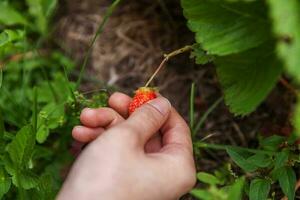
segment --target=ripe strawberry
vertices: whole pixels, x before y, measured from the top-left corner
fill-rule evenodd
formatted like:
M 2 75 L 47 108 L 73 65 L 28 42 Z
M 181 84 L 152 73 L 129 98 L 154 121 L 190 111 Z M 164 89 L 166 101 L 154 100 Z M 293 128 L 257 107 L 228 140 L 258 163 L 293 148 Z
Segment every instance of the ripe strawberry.
M 129 106 L 129 114 L 131 114 L 139 107 L 150 100 L 154 99 L 158 96 L 156 94 L 156 90 L 155 88 L 147 87 L 140 87 L 139 89 L 135 91 L 135 96 L 134 96 L 132 101 Z

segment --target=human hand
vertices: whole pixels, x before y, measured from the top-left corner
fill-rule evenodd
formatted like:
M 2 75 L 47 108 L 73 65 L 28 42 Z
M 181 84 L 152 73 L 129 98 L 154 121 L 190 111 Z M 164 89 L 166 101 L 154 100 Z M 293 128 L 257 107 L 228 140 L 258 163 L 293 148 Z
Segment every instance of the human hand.
M 90 142 L 94 140 L 106 130 L 122 122 L 129 117 L 128 110 L 129 105 L 132 100 L 132 98 L 124 94 L 119 92 L 115 92 L 115 93 L 111 95 L 108 101 L 109 107 L 105 107 L 94 109 L 87 108 L 83 110 L 80 116 L 80 121 L 81 119 L 82 126 L 77 126 L 73 128 L 72 134 L 73 138 L 78 141 L 84 143 Z M 146 143 L 145 147 L 145 151 L 148 153 L 156 152 L 160 150 L 162 146 L 161 141 L 161 134 L 157 133 Z
M 68 199 L 103 199 L 107 200 L 114 199 L 141 199 L 145 200 L 150 199 L 161 200 L 175 199 L 187 192 L 192 188 L 195 182 L 195 170 L 192 149 L 192 145 L 189 129 L 185 122 L 175 110 L 171 106 L 168 100 L 162 97 L 158 97 L 139 108 L 126 120 L 122 117 L 116 116 L 111 120 L 107 120 L 108 123 L 99 124 L 100 120 L 89 122 L 95 129 L 87 127 L 81 131 L 90 132 L 93 141 L 83 151 L 75 163 L 57 199 L 61 200 Z M 151 137 L 160 130 L 161 138 L 161 146 L 151 153 L 145 151 L 144 147 Z M 125 110 L 114 108 L 120 113 L 126 114 Z M 73 131 L 73 137 L 77 137 L 81 134 Z M 105 131 L 97 127 L 107 127 Z M 80 120 L 84 121 L 83 115 Z

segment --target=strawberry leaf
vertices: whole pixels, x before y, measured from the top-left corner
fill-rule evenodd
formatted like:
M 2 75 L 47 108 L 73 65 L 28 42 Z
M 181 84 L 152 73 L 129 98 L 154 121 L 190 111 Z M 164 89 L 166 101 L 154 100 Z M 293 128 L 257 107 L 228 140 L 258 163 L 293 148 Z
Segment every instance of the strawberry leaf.
M 263 101 L 275 85 L 282 70 L 280 62 L 277 59 L 272 52 L 273 46 L 269 44 L 264 45 L 239 54 L 222 57 L 218 57 L 216 60 L 217 68 L 217 73 L 225 94 L 225 102 L 229 107 L 232 112 L 238 115 L 245 115 L 255 110 L 258 105 Z
M 266 14 L 266 6 L 263 1 L 259 1 L 248 3 L 239 2 L 231 3 L 218 0 L 213 1 L 211 0 L 182 0 L 181 2 L 184 12 L 184 14 L 188 21 L 188 26 L 190 30 L 196 33 L 196 39 L 197 43 L 202 45 L 203 49 L 210 54 L 221 55 L 226 55 L 247 50 L 258 46 L 270 38 L 270 31 L 269 33 L 270 26 Z

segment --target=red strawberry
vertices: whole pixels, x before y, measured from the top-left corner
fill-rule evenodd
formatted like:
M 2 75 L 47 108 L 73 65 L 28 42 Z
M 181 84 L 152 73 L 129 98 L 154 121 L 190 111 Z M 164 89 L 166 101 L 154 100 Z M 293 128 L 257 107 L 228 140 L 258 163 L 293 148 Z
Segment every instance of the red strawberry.
M 154 99 L 158 96 L 156 94 L 156 90 L 155 88 L 147 87 L 140 87 L 139 89 L 135 91 L 135 96 L 134 96 L 132 101 L 129 106 L 129 114 L 131 114 L 139 107 L 150 100 Z

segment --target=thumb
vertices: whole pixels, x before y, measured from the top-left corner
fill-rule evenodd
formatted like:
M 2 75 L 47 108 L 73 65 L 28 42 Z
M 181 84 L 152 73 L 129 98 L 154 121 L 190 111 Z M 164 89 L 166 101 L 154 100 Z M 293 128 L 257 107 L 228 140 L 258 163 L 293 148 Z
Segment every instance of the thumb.
M 165 98 L 163 97 L 159 97 L 157 98 L 152 100 L 143 105 L 134 112 L 125 122 L 126 125 L 130 127 L 137 136 L 141 138 L 143 144 L 145 144 L 151 137 L 153 135 L 158 132 L 167 119 L 171 110 L 171 105 L 169 101 Z

